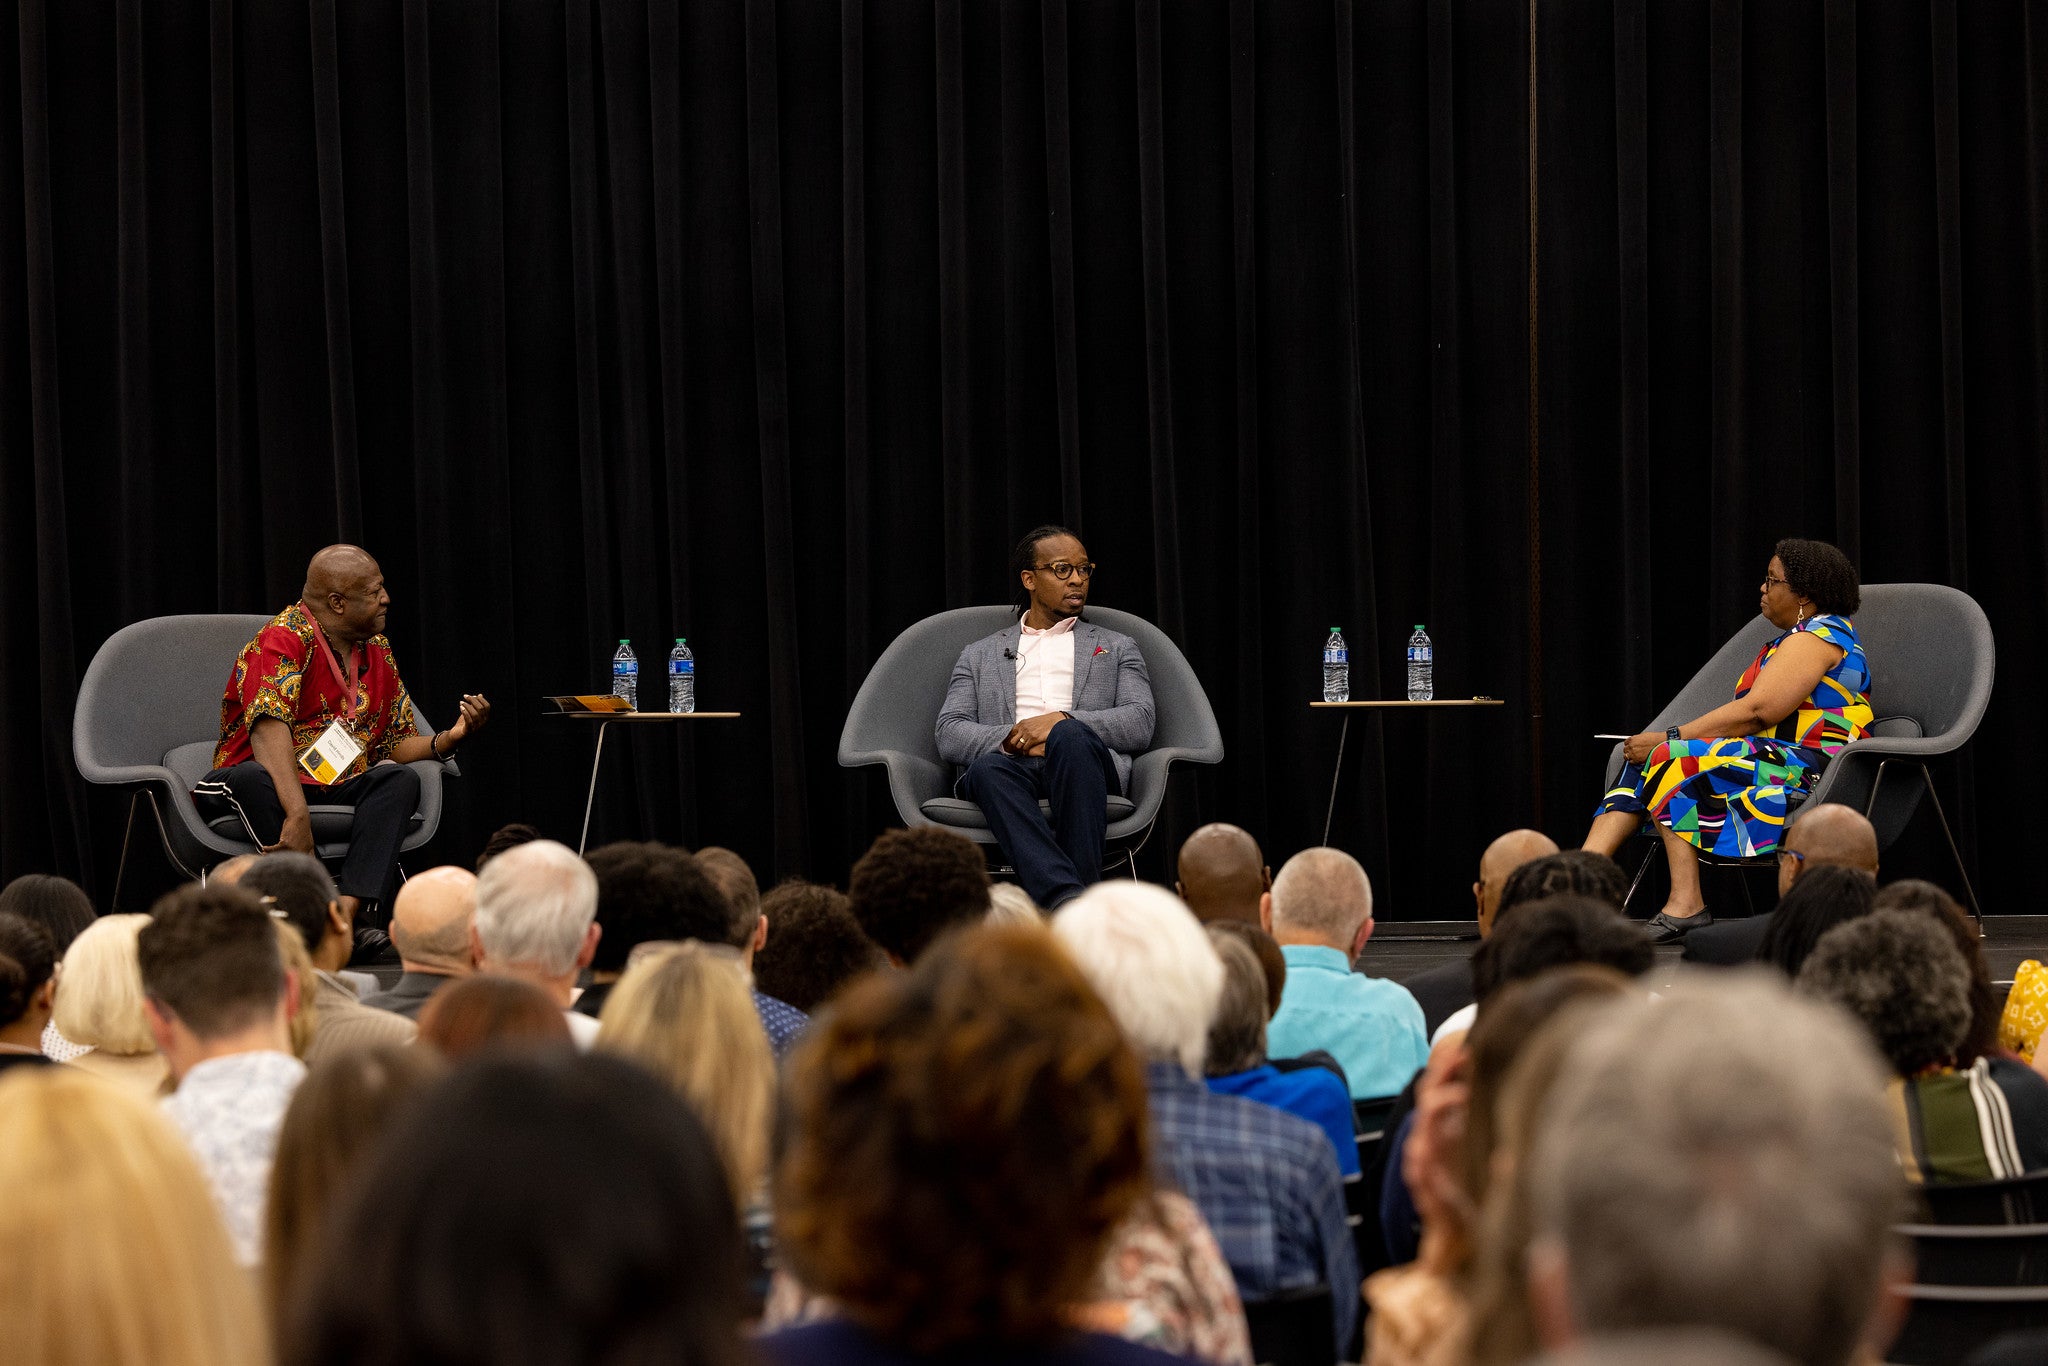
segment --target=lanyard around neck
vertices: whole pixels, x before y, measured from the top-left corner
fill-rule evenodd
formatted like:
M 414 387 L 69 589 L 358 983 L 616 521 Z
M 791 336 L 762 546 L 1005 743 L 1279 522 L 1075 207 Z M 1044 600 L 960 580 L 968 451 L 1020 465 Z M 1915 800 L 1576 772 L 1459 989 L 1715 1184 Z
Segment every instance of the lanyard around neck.
M 345 691 L 342 713 L 351 722 L 356 718 L 358 708 L 357 690 L 359 673 L 358 655 L 354 649 L 350 650 L 348 671 L 345 675 L 334 651 L 310 606 L 302 603 L 314 628 L 314 637 L 326 662 Z

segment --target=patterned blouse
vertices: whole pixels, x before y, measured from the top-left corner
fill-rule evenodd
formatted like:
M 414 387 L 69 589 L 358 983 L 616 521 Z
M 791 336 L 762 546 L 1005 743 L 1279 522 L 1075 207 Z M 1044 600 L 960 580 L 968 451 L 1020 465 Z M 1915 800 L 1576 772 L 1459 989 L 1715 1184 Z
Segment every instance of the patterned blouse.
M 359 776 L 389 756 L 396 743 L 419 734 L 410 698 L 395 665 L 389 643 L 381 633 L 356 650 L 358 673 L 354 717 L 348 717 L 347 684 L 336 670 L 350 667 L 337 653 L 332 664 L 316 640 L 317 627 L 303 603 L 294 603 L 265 625 L 239 655 L 223 696 L 220 740 L 213 758 L 214 769 L 226 768 L 253 759 L 250 731 L 256 721 L 269 716 L 290 726 L 294 753 L 301 752 L 338 720 L 364 749 L 353 764 L 338 777 L 337 783 Z M 301 770 L 300 783 L 311 786 L 314 780 Z
M 1851 620 L 1837 614 L 1823 614 L 1806 620 L 1768 642 L 1737 682 L 1734 697 L 1738 700 L 1747 695 L 1780 646 L 1793 635 L 1805 633 L 1846 651 L 1843 658 L 1821 678 L 1812 695 L 1764 737 L 1832 756 L 1852 742 L 1867 735 L 1874 716 L 1869 695 L 1871 679 L 1868 661 Z

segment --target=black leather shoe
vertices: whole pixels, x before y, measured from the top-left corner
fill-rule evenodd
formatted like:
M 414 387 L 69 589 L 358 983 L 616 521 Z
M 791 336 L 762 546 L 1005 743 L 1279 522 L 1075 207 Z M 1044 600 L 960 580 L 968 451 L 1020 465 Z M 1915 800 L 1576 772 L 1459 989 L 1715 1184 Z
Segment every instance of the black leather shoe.
M 354 947 L 347 965 L 351 967 L 356 967 L 395 963 L 399 961 L 399 955 L 384 931 L 373 926 L 358 924 L 354 930 Z
M 1678 944 L 1691 931 L 1714 924 L 1711 913 L 1704 909 L 1689 917 L 1675 918 L 1660 912 L 1646 924 L 1652 944 L 1657 945 Z

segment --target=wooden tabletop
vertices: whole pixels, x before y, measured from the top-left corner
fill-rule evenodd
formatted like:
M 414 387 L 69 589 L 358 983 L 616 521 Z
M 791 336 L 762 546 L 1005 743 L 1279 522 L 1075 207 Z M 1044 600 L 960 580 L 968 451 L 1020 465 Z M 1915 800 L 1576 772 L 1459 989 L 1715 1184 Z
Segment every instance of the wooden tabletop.
M 702 711 L 682 713 L 662 711 L 576 712 L 557 711 L 547 714 L 572 719 L 615 722 L 656 722 L 687 721 L 697 719 L 729 719 L 741 717 L 741 713 L 735 711 L 721 712 Z
M 1466 699 L 1396 700 L 1356 700 L 1341 702 L 1314 701 L 1309 704 L 1312 708 L 1349 709 L 1432 708 L 1500 706 L 1505 704 L 1503 700 L 1490 698 L 1470 698 Z

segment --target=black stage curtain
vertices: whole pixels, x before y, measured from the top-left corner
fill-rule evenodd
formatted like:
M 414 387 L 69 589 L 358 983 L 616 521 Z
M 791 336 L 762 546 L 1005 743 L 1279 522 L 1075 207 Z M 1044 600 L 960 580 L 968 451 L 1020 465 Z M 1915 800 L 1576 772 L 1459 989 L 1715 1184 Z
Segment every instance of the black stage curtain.
M 602 687 L 615 639 L 630 634 L 653 683 L 674 634 L 698 647 L 701 704 L 745 719 L 620 745 L 599 803 L 598 832 L 731 845 L 763 872 L 834 879 L 892 814 L 879 774 L 838 771 L 834 744 L 850 696 L 893 633 L 931 611 L 1005 597 L 1005 552 L 1027 524 L 1067 521 L 1103 564 L 1096 600 L 1149 616 L 1185 645 L 1222 719 L 1228 762 L 1181 778 L 1140 868 L 1153 877 L 1194 822 L 1227 817 L 1260 834 L 1274 862 L 1319 839 L 1338 721 L 1312 712 L 1323 632 L 1340 623 L 1354 645 L 1354 696 L 1392 695 L 1411 624 L 1432 630 L 1440 695 L 1505 697 L 1501 711 L 1355 727 L 1333 839 L 1367 860 L 1389 917 L 1457 915 L 1482 841 L 1522 821 L 1577 839 L 1606 754 L 1587 734 L 1636 726 L 1749 614 L 1772 540 L 1793 533 L 1839 541 L 1870 580 L 1943 580 L 1976 593 L 1998 629 L 2006 684 L 1948 795 L 1976 847 L 2024 840 L 2045 745 L 2027 699 L 2048 650 L 2048 18 L 2024 1 L 1683 0 L 0 0 L 0 865 L 110 880 L 123 805 L 77 779 L 68 740 L 76 684 L 97 645 L 122 624 L 158 613 L 282 608 L 317 545 L 347 538 L 378 554 L 397 598 L 389 632 L 423 711 L 445 724 L 460 690 L 490 693 L 499 719 L 469 751 L 435 855 L 466 862 L 493 826 L 520 817 L 574 839 L 591 734 L 540 714 L 542 693 Z M 1986 859 L 1982 881 L 1998 909 L 2029 909 L 2012 860 Z

